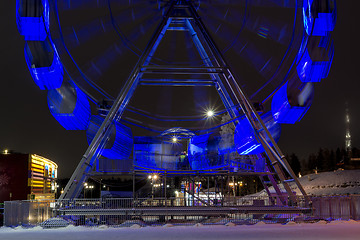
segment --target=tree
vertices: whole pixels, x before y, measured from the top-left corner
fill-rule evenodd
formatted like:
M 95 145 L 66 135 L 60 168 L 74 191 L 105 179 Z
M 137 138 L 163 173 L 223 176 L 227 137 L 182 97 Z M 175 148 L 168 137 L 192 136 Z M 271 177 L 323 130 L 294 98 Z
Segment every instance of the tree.
M 219 145 L 221 149 L 229 149 L 233 147 L 234 145 L 234 137 L 235 127 L 233 123 L 231 122 L 227 124 L 224 124 L 231 120 L 231 118 L 227 112 L 226 114 L 222 115 L 222 118 L 221 123 L 226 125 L 224 125 L 220 127 L 220 132 L 219 132 L 221 137 Z
M 314 154 L 310 154 L 308 158 L 308 168 L 311 173 L 317 166 L 316 157 L 316 155 Z
M 299 160 L 295 153 L 292 153 L 288 159 L 289 159 L 289 163 L 291 167 L 295 174 L 299 174 L 297 173 L 301 172 L 301 165 Z
M 318 170 L 324 170 L 324 163 L 325 159 L 324 156 L 324 152 L 322 148 L 320 148 L 316 157 L 316 166 Z
M 323 151 L 323 155 L 324 157 L 322 166 L 322 170 L 325 171 L 333 170 L 333 166 L 332 162 L 333 162 L 332 158 L 334 158 L 334 154 L 333 151 L 328 150 L 330 149 L 325 148 Z M 332 152 L 333 154 L 330 153 Z
M 342 153 L 340 149 L 341 148 L 337 148 L 336 152 L 335 153 L 336 169 L 340 167 L 341 167 L 342 164 L 343 166 L 343 158 Z
M 333 150 L 331 150 L 329 160 L 329 170 L 333 170 L 337 169 L 336 163 L 336 159 L 335 154 Z

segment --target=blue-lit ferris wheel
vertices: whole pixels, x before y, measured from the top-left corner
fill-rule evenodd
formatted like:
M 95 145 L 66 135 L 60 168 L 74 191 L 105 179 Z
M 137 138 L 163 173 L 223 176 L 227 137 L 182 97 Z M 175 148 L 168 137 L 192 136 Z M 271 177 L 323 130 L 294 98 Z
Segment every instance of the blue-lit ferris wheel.
M 81 191 L 81 184 L 96 164 L 98 172 L 107 171 L 99 166 L 113 160 L 127 162 L 130 158 L 135 168 L 145 171 L 188 171 L 214 171 L 235 164 L 237 168 L 252 172 L 275 172 L 286 189 L 283 171 L 287 172 L 296 180 L 295 176 L 276 143 L 280 136 L 281 124 L 294 124 L 301 120 L 311 105 L 314 93 L 314 84 L 327 77 L 334 54 L 334 48 L 330 33 L 334 28 L 336 17 L 336 0 L 208 0 L 75 0 L 17 0 L 17 22 L 19 31 L 25 38 L 25 58 L 32 77 L 41 90 L 47 90 L 47 98 L 50 112 L 66 130 L 86 130 L 89 147 L 75 172 L 62 197 L 73 198 Z M 177 152 L 184 151 L 184 145 L 178 145 L 177 140 L 184 142 L 188 155 L 188 164 L 177 164 Z M 219 136 L 219 129 L 232 124 L 235 130 L 224 145 L 225 135 Z M 206 109 L 213 109 L 216 118 L 210 119 L 202 114 Z M 247 158 L 247 162 L 234 161 L 246 155 L 256 156 Z M 269 160 L 265 163 L 264 153 Z M 220 118 L 227 112 L 228 117 Z

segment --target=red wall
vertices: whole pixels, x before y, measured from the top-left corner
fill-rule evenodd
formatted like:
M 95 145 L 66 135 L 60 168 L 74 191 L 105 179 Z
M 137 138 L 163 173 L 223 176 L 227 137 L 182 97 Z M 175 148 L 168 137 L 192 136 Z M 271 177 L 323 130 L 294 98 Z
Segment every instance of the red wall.
M 29 193 L 30 195 L 30 187 L 28 187 L 28 168 L 29 154 L 10 153 L 8 154 L 0 154 L 0 202 L 6 201 L 10 201 L 10 192 L 12 194 L 11 200 L 26 200 Z

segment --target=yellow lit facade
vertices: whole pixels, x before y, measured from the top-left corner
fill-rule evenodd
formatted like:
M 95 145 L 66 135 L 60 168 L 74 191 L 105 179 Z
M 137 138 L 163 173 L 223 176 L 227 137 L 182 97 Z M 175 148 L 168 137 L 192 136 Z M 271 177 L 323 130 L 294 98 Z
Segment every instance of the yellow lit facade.
M 57 175 L 57 171 L 58 167 L 57 164 L 50 160 L 41 156 L 34 154 L 29 154 L 29 168 L 28 185 L 31 189 L 29 194 L 28 199 L 55 199 L 55 195 L 57 187 L 56 183 Z

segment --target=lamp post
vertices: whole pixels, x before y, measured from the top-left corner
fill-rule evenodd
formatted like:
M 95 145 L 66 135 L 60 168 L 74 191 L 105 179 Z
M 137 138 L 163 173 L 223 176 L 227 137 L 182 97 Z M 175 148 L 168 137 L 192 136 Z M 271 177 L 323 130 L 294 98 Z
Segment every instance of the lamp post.
M 84 185 L 84 189 L 83 187 L 84 193 L 84 200 L 86 197 L 86 190 L 88 185 L 85 181 Z
M 88 183 L 84 183 L 84 200 L 86 197 L 86 190 L 88 190 L 89 189 L 91 193 L 90 199 L 91 197 L 92 199 L 92 191 L 94 187 L 94 185 L 88 185 Z
M 154 174 L 151 175 L 150 176 L 149 174 L 148 179 L 151 180 L 151 190 L 152 200 L 154 197 L 154 187 L 158 186 L 156 184 L 156 180 L 158 179 L 158 175 Z

